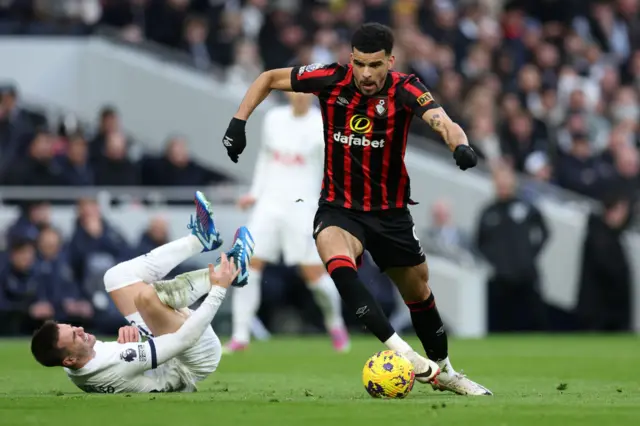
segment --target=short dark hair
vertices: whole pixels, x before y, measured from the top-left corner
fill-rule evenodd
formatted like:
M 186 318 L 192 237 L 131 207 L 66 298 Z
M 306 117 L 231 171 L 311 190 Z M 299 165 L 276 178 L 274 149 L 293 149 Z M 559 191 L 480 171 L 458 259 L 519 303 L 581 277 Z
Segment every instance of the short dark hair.
M 24 237 L 17 237 L 13 239 L 12 239 L 9 244 L 9 251 L 10 253 L 14 253 L 21 250 L 25 248 L 31 247 L 34 248 L 34 241 L 28 238 Z
M 59 337 L 59 333 L 58 324 L 52 320 L 47 320 L 39 329 L 34 332 L 31 344 L 31 351 L 35 359 L 42 365 L 48 367 L 63 366 L 63 361 L 66 355 L 65 350 L 58 348 L 57 345 Z
M 101 120 L 103 120 L 108 117 L 118 115 L 118 111 L 117 110 L 114 106 L 110 105 L 106 105 L 101 108 L 100 112 L 100 116 Z
M 390 55 L 392 52 L 394 44 L 394 38 L 392 30 L 387 26 L 377 23 L 365 23 L 353 34 L 351 42 L 352 47 L 363 53 L 373 53 L 384 50 L 386 55 Z

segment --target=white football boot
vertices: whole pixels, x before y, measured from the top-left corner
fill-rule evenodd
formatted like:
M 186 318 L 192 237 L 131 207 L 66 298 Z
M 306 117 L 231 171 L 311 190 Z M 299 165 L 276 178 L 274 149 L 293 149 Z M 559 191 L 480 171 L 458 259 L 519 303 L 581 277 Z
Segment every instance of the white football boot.
M 433 390 L 448 391 L 461 395 L 466 395 L 479 396 L 484 395 L 489 396 L 493 395 L 491 391 L 466 377 L 462 372 L 451 371 L 447 363 L 441 363 L 443 364 L 439 367 L 441 371 L 436 380 L 432 384 Z
M 413 364 L 416 380 L 425 384 L 430 383 L 435 384 L 438 380 L 437 378 L 440 373 L 440 367 L 434 362 L 412 350 L 401 354 Z

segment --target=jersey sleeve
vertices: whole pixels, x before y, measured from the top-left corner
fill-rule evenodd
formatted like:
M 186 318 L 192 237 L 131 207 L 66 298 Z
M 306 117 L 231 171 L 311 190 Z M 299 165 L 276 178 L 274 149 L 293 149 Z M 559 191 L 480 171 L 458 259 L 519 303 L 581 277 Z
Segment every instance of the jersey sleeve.
M 137 374 L 151 369 L 155 369 L 158 365 L 158 360 L 155 343 L 152 339 L 145 342 L 137 342 L 121 344 L 117 355 L 118 359 L 116 361 L 118 366 L 117 369 L 124 375 Z
M 413 74 L 402 83 L 401 89 L 401 93 L 404 105 L 413 112 L 416 116 L 421 117 L 428 110 L 440 107 L 440 106 L 434 99 L 429 89 L 415 76 Z
M 317 94 L 321 92 L 339 78 L 341 66 L 337 63 L 329 64 L 315 64 L 306 65 L 293 67 L 291 74 L 291 85 L 294 92 L 311 93 Z

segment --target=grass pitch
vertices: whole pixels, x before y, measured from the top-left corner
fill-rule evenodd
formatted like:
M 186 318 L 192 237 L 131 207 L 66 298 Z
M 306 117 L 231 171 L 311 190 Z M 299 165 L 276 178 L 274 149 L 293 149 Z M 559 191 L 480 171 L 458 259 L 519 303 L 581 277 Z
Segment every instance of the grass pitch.
M 200 385 L 200 392 L 192 394 L 116 395 L 85 395 L 75 388 L 60 369 L 41 368 L 32 360 L 27 340 L 0 340 L 0 426 L 44 425 L 49 426 L 94 425 L 132 426 L 155 425 L 229 425 L 233 426 L 314 425 L 370 425 L 383 426 L 395 424 L 487 426 L 569 426 L 640 425 L 640 341 L 634 336 L 495 336 L 481 340 L 453 340 L 449 346 L 454 369 L 462 370 L 494 392 L 494 397 L 464 397 L 432 391 L 430 387 L 416 383 L 412 393 L 405 400 L 375 400 L 368 396 L 361 382 L 362 367 L 369 356 L 383 347 L 373 338 L 356 338 L 349 354 L 335 354 L 325 338 L 278 339 L 253 344 L 248 352 L 223 357 L 219 370 Z M 412 340 L 414 347 L 419 348 L 419 342 Z

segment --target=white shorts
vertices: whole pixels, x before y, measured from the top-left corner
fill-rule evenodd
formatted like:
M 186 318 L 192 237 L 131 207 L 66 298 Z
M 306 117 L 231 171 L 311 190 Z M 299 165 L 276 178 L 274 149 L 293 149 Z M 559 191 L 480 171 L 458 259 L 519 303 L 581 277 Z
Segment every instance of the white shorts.
M 196 381 L 201 381 L 216 370 L 220 361 L 222 353 L 222 349 L 221 342 L 211 326 L 208 326 L 205 331 L 195 345 L 185 351 L 176 357 L 189 371 L 194 377 Z
M 271 263 L 275 263 L 279 261 L 282 254 L 284 263 L 289 266 L 300 265 L 323 265 L 317 250 L 313 236 L 313 221 L 317 205 L 300 202 L 283 205 L 276 205 L 272 202 L 268 203 L 261 202 L 257 204 L 252 213 L 248 228 L 254 238 L 255 244 L 254 257 L 258 258 Z

